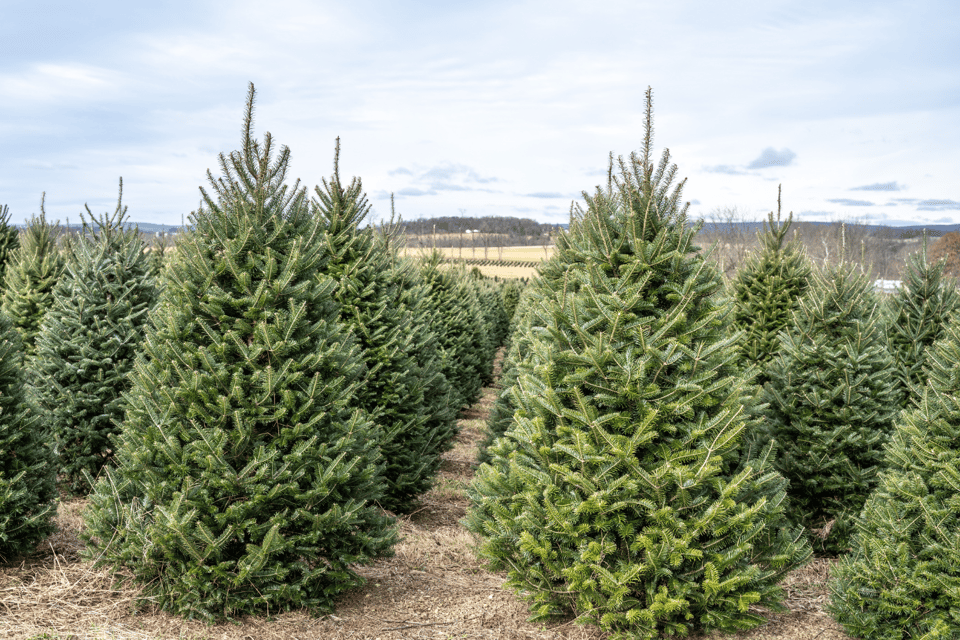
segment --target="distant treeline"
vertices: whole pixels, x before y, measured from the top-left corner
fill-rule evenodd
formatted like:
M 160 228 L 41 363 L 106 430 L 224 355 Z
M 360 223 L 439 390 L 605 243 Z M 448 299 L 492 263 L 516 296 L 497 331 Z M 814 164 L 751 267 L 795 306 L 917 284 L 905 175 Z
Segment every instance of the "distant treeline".
M 531 219 L 511 217 L 484 217 L 451 216 L 401 221 L 401 226 L 412 244 L 431 244 L 438 247 L 467 246 L 539 245 L 550 241 L 551 236 L 561 225 L 540 222 Z M 424 241 L 424 237 L 430 237 L 429 243 Z

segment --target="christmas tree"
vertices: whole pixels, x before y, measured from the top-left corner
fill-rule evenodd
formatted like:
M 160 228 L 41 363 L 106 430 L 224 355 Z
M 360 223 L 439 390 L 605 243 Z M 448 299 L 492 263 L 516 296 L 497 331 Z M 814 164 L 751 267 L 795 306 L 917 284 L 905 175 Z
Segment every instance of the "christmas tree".
M 7 562 L 18 556 L 32 552 L 38 543 L 54 530 L 53 518 L 56 513 L 56 466 L 53 452 L 49 445 L 49 431 L 30 404 L 26 392 L 19 336 L 4 316 L 0 313 L 0 562 Z
M 832 570 L 830 612 L 852 636 L 872 640 L 955 638 L 960 636 L 958 609 L 960 583 L 960 449 L 960 326 L 950 324 L 943 339 L 927 351 L 929 379 L 920 400 L 900 417 L 885 455 L 885 470 L 859 516 L 851 550 Z
M 251 83 L 245 118 L 242 150 L 219 158 L 223 176 L 215 180 L 208 171 L 212 195 L 202 188 L 203 206 L 191 216 L 192 230 L 180 236 L 173 259 L 163 273 L 165 282 L 132 377 L 114 470 L 107 466 L 92 494 L 84 537 L 97 564 L 123 569 L 144 587 L 143 596 L 167 610 L 211 621 L 249 613 L 270 614 L 292 609 L 331 611 L 336 595 L 363 582 L 351 566 L 390 552 L 397 535 L 393 520 L 372 504 L 382 496 L 380 431 L 364 412 L 353 408 L 363 367 L 351 337 L 337 322 L 338 309 L 332 297 L 336 284 L 323 274 L 321 221 L 311 213 L 306 190 L 284 182 L 290 151 L 284 147 L 275 159 L 269 133 L 262 144 L 252 138 L 254 90 Z
M 754 424 L 745 415 L 752 387 L 736 365 L 736 342 L 724 333 L 731 309 L 719 296 L 722 278 L 698 253 L 680 199 L 682 185 L 671 186 L 676 170 L 666 152 L 657 168 L 651 163 L 652 129 L 651 97 L 648 91 L 646 136 L 642 153 L 622 162 L 609 194 L 598 189 L 567 234 L 580 259 L 568 265 L 565 287 L 534 302 L 528 350 L 512 392 L 516 408 L 512 427 L 493 445 L 493 462 L 481 466 L 469 491 L 472 505 L 464 524 L 484 539 L 478 550 L 493 568 L 507 571 L 507 584 L 531 600 L 535 620 L 567 612 L 624 637 L 653 638 L 663 634 L 678 635 L 701 629 L 743 630 L 764 622 L 751 604 L 777 609 L 784 595 L 776 582 L 810 555 L 798 532 L 788 532 L 784 517 L 785 481 L 770 468 L 770 448 L 740 467 L 742 434 Z
M 359 225 L 369 214 L 370 208 L 358 177 L 344 187 L 339 174 L 339 142 L 338 138 L 333 176 L 315 189 L 314 210 L 325 232 L 325 273 L 339 283 L 334 296 L 341 309 L 340 322 L 355 334 L 367 371 L 358 390 L 356 403 L 381 425 L 384 434 L 380 446 L 386 465 L 384 476 L 387 486 L 380 505 L 395 512 L 409 512 L 417 505 L 418 497 L 432 486 L 440 467 L 441 457 L 456 430 L 451 413 L 444 408 L 439 416 L 426 401 L 426 394 L 438 392 L 438 386 L 442 386 L 440 364 L 429 325 L 420 322 L 403 299 L 403 284 L 394 267 L 396 256 L 384 243 L 380 242 L 371 226 L 360 230 Z
M 36 354 L 30 363 L 31 379 L 45 423 L 52 429 L 59 458 L 60 471 L 72 491 L 84 493 L 90 490 L 88 478 L 95 478 L 112 457 L 113 437 L 123 416 L 121 396 L 129 387 L 127 379 L 142 340 L 148 312 L 157 297 L 152 265 L 139 232 L 134 228 L 125 229 L 126 209 L 122 204 L 122 180 L 117 206 L 113 213 L 95 218 L 88 208 L 80 236 L 70 246 L 64 272 L 52 290 L 51 307 L 44 317 L 36 341 Z
M 20 245 L 19 238 L 19 229 L 15 226 L 9 224 L 10 217 L 8 205 L 3 205 L 0 209 L 0 282 L 2 282 L 3 275 L 7 264 L 13 251 L 17 249 Z
M 64 260 L 57 245 L 58 225 L 47 222 L 42 199 L 40 217 L 32 216 L 23 234 L 21 246 L 12 252 L 4 276 L 5 283 L 2 302 L 2 309 L 20 335 L 27 358 L 33 356 L 36 337 L 43 317 L 52 304 L 53 288 L 62 273 Z
M 493 365 L 498 349 L 505 342 L 509 328 L 509 320 L 503 298 L 501 285 L 485 277 L 478 270 L 478 274 L 471 274 L 470 283 L 475 291 L 483 319 L 485 340 L 483 346 L 483 360 L 481 366 L 481 379 L 483 386 L 493 383 Z
M 817 548 L 828 553 L 839 553 L 847 549 L 854 519 L 877 480 L 882 463 L 882 449 L 892 431 L 899 399 L 893 376 L 893 364 L 878 317 L 880 303 L 866 276 L 843 263 L 814 275 L 812 285 L 795 313 L 795 323 L 781 336 L 780 353 L 766 369 L 765 400 L 768 404 L 766 437 L 775 438 L 782 449 L 776 467 L 790 482 L 792 517 L 814 534 Z
M 427 300 L 434 323 L 431 330 L 437 335 L 442 356 L 442 370 L 451 386 L 454 406 L 457 410 L 472 403 L 479 397 L 485 370 L 489 362 L 489 340 L 476 292 L 463 269 L 442 269 L 440 265 L 441 255 L 437 252 L 423 260 L 419 276 L 427 287 Z
M 921 251 L 910 256 L 902 286 L 888 300 L 888 310 L 887 331 L 890 349 L 896 363 L 895 376 L 901 395 L 901 407 L 908 407 L 912 398 L 918 398 L 927 378 L 923 370 L 926 361 L 926 350 L 944 335 L 947 325 L 960 308 L 960 293 L 955 279 L 943 277 L 945 263 L 941 261 L 932 262 L 928 261 L 925 246 Z
M 491 448 L 498 438 L 502 437 L 512 424 L 516 407 L 511 390 L 516 383 L 520 372 L 520 367 L 529 352 L 529 340 L 525 338 L 531 329 L 532 316 L 529 312 L 534 296 L 539 294 L 539 286 L 545 280 L 541 278 L 534 280 L 530 287 L 526 289 L 516 308 L 514 327 L 511 333 L 509 345 L 503 360 L 499 382 L 500 391 L 495 400 L 486 424 L 485 438 L 478 448 L 477 464 L 492 462 Z
M 738 271 L 732 285 L 735 308 L 733 327 L 744 332 L 740 355 L 746 365 L 755 364 L 762 369 L 756 381 L 761 386 L 766 380 L 762 370 L 779 351 L 778 333 L 790 325 L 792 314 L 808 285 L 811 269 L 798 241 L 785 243 L 792 221 L 792 211 L 782 223 L 780 216 L 780 197 L 778 193 L 778 207 L 776 219 L 771 211 L 762 232 L 758 234 L 761 250 L 749 258 Z

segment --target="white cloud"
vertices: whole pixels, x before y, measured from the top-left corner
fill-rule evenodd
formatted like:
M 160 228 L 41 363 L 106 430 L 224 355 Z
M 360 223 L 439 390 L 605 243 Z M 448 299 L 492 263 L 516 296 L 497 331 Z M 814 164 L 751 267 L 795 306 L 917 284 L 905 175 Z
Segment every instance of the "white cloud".
M 15 106 L 19 108 L 32 108 L 39 103 L 62 107 L 69 101 L 106 101 L 116 96 L 126 79 L 125 74 L 116 70 L 76 63 L 36 63 L 24 70 L 0 75 L 0 93 L 4 98 L 4 109 L 10 109 Z

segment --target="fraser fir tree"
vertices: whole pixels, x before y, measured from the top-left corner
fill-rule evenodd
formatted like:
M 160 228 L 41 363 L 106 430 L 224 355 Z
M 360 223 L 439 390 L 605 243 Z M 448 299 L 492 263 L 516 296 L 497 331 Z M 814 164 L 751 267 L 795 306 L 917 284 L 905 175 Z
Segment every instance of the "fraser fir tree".
M 23 234 L 21 245 L 11 254 L 8 266 L 3 274 L 5 284 L 2 302 L 2 309 L 20 335 L 28 359 L 33 355 L 35 342 L 42 318 L 51 305 L 53 295 L 52 291 L 63 270 L 64 260 L 57 245 L 58 225 L 47 223 L 42 200 L 40 217 L 32 216 Z
M 49 443 L 49 431 L 30 404 L 26 393 L 19 336 L 4 316 L 0 313 L 0 562 L 7 562 L 18 556 L 32 552 L 38 543 L 54 530 L 53 518 L 56 513 L 56 464 Z
M 886 468 L 875 491 L 869 497 L 858 520 L 851 551 L 831 571 L 831 600 L 828 610 L 852 636 L 869 640 L 953 638 L 960 636 L 960 619 L 958 615 L 960 578 L 960 410 L 960 327 L 951 323 L 944 338 L 927 351 L 929 379 L 920 400 L 900 416 L 885 455 Z
M 782 449 L 776 466 L 790 482 L 791 517 L 817 535 L 816 548 L 829 553 L 840 553 L 848 547 L 853 521 L 876 482 L 882 463 L 882 446 L 888 441 L 899 406 L 893 375 L 893 363 L 878 318 L 880 303 L 866 275 L 853 271 L 848 264 L 843 263 L 816 274 L 795 315 L 795 324 L 781 335 L 780 353 L 766 370 L 767 436 L 776 439 Z
M 440 269 L 440 253 L 435 251 L 432 256 L 425 259 L 421 266 L 420 277 L 427 286 L 428 300 L 435 323 L 432 327 L 438 338 L 442 355 L 443 374 L 450 382 L 456 409 L 470 405 L 479 397 L 489 349 L 485 326 L 476 292 L 462 269 Z
M 166 282 L 133 373 L 114 470 L 107 466 L 92 494 L 85 535 L 97 564 L 126 569 L 144 588 L 144 596 L 169 611 L 209 620 L 252 613 L 271 614 L 292 609 L 332 610 L 336 595 L 363 582 L 351 566 L 390 552 L 397 535 L 392 520 L 372 504 L 382 496 L 378 429 L 363 411 L 353 408 L 363 365 L 350 335 L 338 324 L 333 281 L 322 275 L 321 221 L 311 213 L 305 188 L 283 184 L 290 151 L 284 147 L 275 159 L 269 133 L 262 144 L 252 138 L 254 89 L 250 85 L 241 150 L 219 158 L 224 177 L 210 178 L 211 194 L 202 189 L 203 205 L 191 218 L 193 229 L 180 238 L 175 256 L 162 274 Z
M 519 304 L 524 287 L 522 281 L 515 279 L 509 279 L 504 282 L 502 289 L 502 295 L 504 306 L 508 321 L 513 322 L 515 312 Z M 513 330 L 508 329 L 507 338 Z
M 493 462 L 481 466 L 469 491 L 472 505 L 464 524 L 484 539 L 479 548 L 493 568 L 507 570 L 507 584 L 531 600 L 535 620 L 566 612 L 615 632 L 615 637 L 655 638 L 662 634 L 681 635 L 697 629 L 742 630 L 764 622 L 752 604 L 777 609 L 784 595 L 777 583 L 784 573 L 805 560 L 810 549 L 785 527 L 783 508 L 785 481 L 770 468 L 771 448 L 740 467 L 742 433 L 754 424 L 745 417 L 752 387 L 736 367 L 736 343 L 724 330 L 732 309 L 717 296 L 722 287 L 721 275 L 697 254 L 678 187 L 671 186 L 675 171 L 666 153 L 656 169 L 651 162 L 652 116 L 649 91 L 644 152 L 624 162 L 609 194 L 598 189 L 565 240 L 570 253 L 565 287 L 536 301 L 528 334 L 529 348 L 512 391 L 517 408 L 511 429 L 493 445 Z
M 895 294 L 888 298 L 888 320 L 887 333 L 891 351 L 895 361 L 895 379 L 900 391 L 902 408 L 909 406 L 911 398 L 918 398 L 926 379 L 923 368 L 926 363 L 926 350 L 944 335 L 947 325 L 960 308 L 960 293 L 955 279 L 943 277 L 944 261 L 928 262 L 925 245 L 923 250 L 910 256 L 902 285 Z
M 770 213 L 761 233 L 757 233 L 762 248 L 749 259 L 737 273 L 732 286 L 735 301 L 734 328 L 744 331 L 741 353 L 745 364 L 756 364 L 762 369 L 779 351 L 778 334 L 790 324 L 792 314 L 808 285 L 811 269 L 798 241 L 785 243 L 792 221 L 792 212 L 782 223 L 780 217 L 780 197 L 778 192 L 777 217 Z M 762 385 L 766 380 L 762 372 L 755 382 Z
M 472 275 L 469 280 L 475 291 L 484 326 L 483 358 L 481 366 L 481 381 L 484 386 L 493 382 L 493 364 L 498 350 L 505 340 L 509 325 L 509 321 L 504 304 L 500 285 L 484 277 L 481 272 L 479 277 Z
M 72 491 L 84 493 L 91 489 L 87 478 L 95 478 L 112 457 L 113 438 L 123 417 L 121 395 L 130 387 L 127 379 L 142 340 L 148 313 L 155 300 L 156 292 L 151 261 L 139 232 L 133 228 L 125 229 L 126 209 L 122 204 L 122 179 L 117 206 L 112 214 L 94 218 L 88 207 L 89 220 L 84 216 L 81 234 L 71 243 L 64 272 L 54 287 L 50 309 L 43 318 L 36 343 L 36 354 L 30 364 L 31 379 L 44 421 L 52 430 L 58 453 L 60 471 Z
M 425 398 L 430 393 L 447 394 L 435 345 L 436 338 L 405 304 L 402 281 L 394 268 L 396 256 L 385 244 L 379 241 L 371 227 L 357 228 L 371 210 L 358 177 L 344 187 L 339 174 L 339 142 L 338 138 L 333 176 L 315 189 L 314 210 L 326 235 L 324 245 L 326 264 L 324 272 L 338 283 L 334 296 L 340 307 L 340 322 L 355 334 L 367 370 L 357 393 L 356 405 L 365 410 L 384 429 L 380 447 L 387 465 L 384 474 L 386 489 L 380 505 L 395 512 L 409 512 L 416 506 L 419 496 L 433 485 L 441 463 L 440 457 L 455 433 L 453 414 L 445 408 L 438 411 Z
M 543 279 L 536 279 L 532 286 L 526 289 L 515 311 L 516 322 L 510 338 L 510 343 L 502 363 L 499 383 L 500 389 L 487 420 L 485 438 L 478 448 L 478 463 L 492 462 L 491 448 L 498 438 L 502 437 L 512 424 L 516 406 L 512 390 L 517 381 L 521 365 L 528 354 L 530 345 L 527 332 L 531 330 L 532 317 L 529 312 L 533 298 L 538 292 L 537 284 L 543 283 Z
M 15 226 L 9 224 L 10 219 L 9 208 L 6 204 L 0 207 L 0 282 L 2 282 L 3 275 L 7 264 L 13 251 L 20 246 L 19 237 L 19 229 Z
M 380 241 L 384 249 L 394 255 L 391 278 L 401 284 L 399 303 L 410 312 L 413 326 L 424 332 L 424 341 L 417 356 L 418 364 L 428 370 L 439 370 L 437 377 L 425 376 L 430 384 L 424 395 L 423 409 L 433 423 L 440 426 L 449 433 L 444 449 L 449 450 L 453 445 L 453 439 L 458 433 L 457 419 L 459 415 L 460 396 L 444 373 L 448 365 L 447 356 L 443 349 L 437 329 L 441 326 L 440 315 L 432 295 L 432 286 L 421 278 L 421 264 L 419 260 L 401 257 L 397 251 L 399 244 L 381 235 Z

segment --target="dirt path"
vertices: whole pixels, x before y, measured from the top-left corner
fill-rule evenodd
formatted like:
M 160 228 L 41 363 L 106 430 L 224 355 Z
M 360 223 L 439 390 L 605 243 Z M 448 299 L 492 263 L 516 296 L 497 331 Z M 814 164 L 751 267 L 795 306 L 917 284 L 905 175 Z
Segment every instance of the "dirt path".
M 358 570 L 369 580 L 366 586 L 343 597 L 335 614 L 316 618 L 304 612 L 288 613 L 272 619 L 246 618 L 241 623 L 210 626 L 154 611 L 134 615 L 130 612 L 136 593 L 133 589 L 114 590 L 108 572 L 94 571 L 79 559 L 77 534 L 86 500 L 61 503 L 57 531 L 32 558 L 15 566 L 0 566 L 0 638 L 58 638 L 64 640 L 178 639 L 209 640 L 335 639 L 464 638 L 493 639 L 592 640 L 608 637 L 594 628 L 561 621 L 545 625 L 528 623 L 525 603 L 501 588 L 504 576 L 487 572 L 472 552 L 473 538 L 458 524 L 468 508 L 463 489 L 471 478 L 477 443 L 482 441 L 484 424 L 498 390 L 486 387 L 480 402 L 462 415 L 456 447 L 446 455 L 438 485 L 424 497 L 422 508 L 401 520 L 402 541 L 397 547 L 395 556 Z M 769 623 L 749 633 L 714 638 L 798 640 L 850 640 L 824 612 L 829 561 L 819 560 L 789 576 L 786 582 L 791 613 L 772 616 Z

